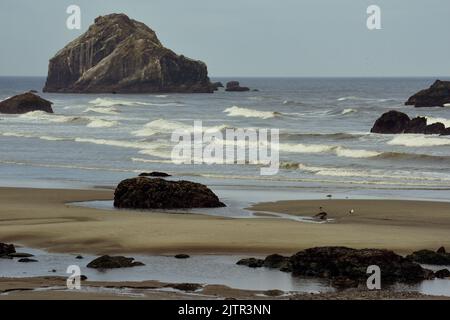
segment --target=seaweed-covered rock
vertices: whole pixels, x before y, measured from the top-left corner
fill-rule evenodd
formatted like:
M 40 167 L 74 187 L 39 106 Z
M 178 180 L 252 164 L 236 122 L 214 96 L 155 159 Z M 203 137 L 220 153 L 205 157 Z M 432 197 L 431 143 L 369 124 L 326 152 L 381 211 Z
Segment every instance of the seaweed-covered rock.
M 447 269 L 441 269 L 443 270 L 439 270 L 435 272 L 436 279 L 437 278 L 441 279 L 448 278 L 450 277 L 450 271 Z
M 186 181 L 168 181 L 158 178 L 137 177 L 120 182 L 115 191 L 114 198 L 114 206 L 118 208 L 147 209 L 166 209 L 189 208 L 205 208 L 224 207 L 225 205 L 219 199 L 207 186 L 197 183 Z
M 0 113 L 9 114 L 21 114 L 34 111 L 43 111 L 49 113 L 53 113 L 52 106 L 51 108 L 52 102 L 44 99 L 37 95 L 30 92 L 20 94 L 7 99 L 0 102 Z

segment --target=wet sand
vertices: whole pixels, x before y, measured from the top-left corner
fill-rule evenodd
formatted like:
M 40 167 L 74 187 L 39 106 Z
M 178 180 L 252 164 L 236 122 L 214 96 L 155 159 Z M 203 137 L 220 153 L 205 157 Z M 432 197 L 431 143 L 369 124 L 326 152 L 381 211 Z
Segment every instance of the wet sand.
M 274 290 L 266 291 L 256 291 L 240 290 L 218 285 L 206 285 L 193 292 L 180 290 L 173 284 L 154 281 L 134 282 L 94 282 L 86 281 L 82 283 L 81 290 L 67 290 L 66 285 L 66 279 L 58 277 L 37 277 L 35 278 L 0 278 L 0 300 L 31 300 L 35 299 L 44 300 L 119 300 L 128 299 L 163 300 L 216 299 L 240 299 L 250 300 L 254 299 L 263 300 L 267 299 L 314 300 L 347 300 L 351 299 L 374 300 L 389 299 L 412 300 L 449 300 L 449 297 L 429 296 L 413 292 L 396 292 L 387 290 L 381 291 L 372 291 L 352 289 L 333 293 L 316 293 L 312 294 L 306 293 L 302 294 L 286 293 Z
M 132 253 L 155 254 L 189 253 L 262 254 L 280 253 L 291 254 L 301 249 L 317 246 L 338 245 L 360 248 L 386 248 L 405 254 L 423 248 L 433 249 L 442 246 L 450 246 L 450 203 L 415 201 L 371 200 L 339 200 L 285 201 L 255 205 L 252 210 L 266 212 L 270 211 L 309 216 L 317 213 L 320 205 L 329 213 L 329 218 L 335 219 L 334 223 L 318 224 L 302 223 L 284 219 L 233 219 L 191 214 L 176 214 L 102 210 L 66 205 L 70 202 L 113 199 L 112 190 L 67 190 L 0 188 L 0 241 L 13 243 L 55 252 L 104 254 Z M 353 216 L 347 215 L 350 209 L 356 210 Z

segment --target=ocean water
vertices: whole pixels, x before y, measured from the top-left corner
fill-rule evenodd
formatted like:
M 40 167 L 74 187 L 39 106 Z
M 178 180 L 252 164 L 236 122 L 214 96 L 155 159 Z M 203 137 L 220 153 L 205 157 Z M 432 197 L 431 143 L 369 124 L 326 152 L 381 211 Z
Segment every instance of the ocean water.
M 258 89 L 258 92 L 228 93 L 222 90 L 213 94 L 143 94 L 139 95 L 75 94 L 48 94 L 40 93 L 46 78 L 23 78 L 1 77 L 0 82 L 0 100 L 31 89 L 38 90 L 41 96 L 53 102 L 54 115 L 34 111 L 23 115 L 0 115 L 0 186 L 70 187 L 114 186 L 122 179 L 134 176 L 141 171 L 164 171 L 173 174 L 175 179 L 186 179 L 204 183 L 224 194 L 244 197 L 235 190 L 265 190 L 267 194 L 286 191 L 293 197 L 304 198 L 306 194 L 325 195 L 329 193 L 350 196 L 376 196 L 396 198 L 446 199 L 450 185 L 450 137 L 415 135 L 382 135 L 369 133 L 372 125 L 381 114 L 394 108 L 411 116 L 428 116 L 429 123 L 439 121 L 450 127 L 450 108 L 417 108 L 402 105 L 407 98 L 419 90 L 427 87 L 436 79 L 416 78 L 245 78 L 237 79 L 243 85 Z M 171 141 L 171 134 L 176 129 L 191 127 L 196 120 L 202 120 L 204 128 L 221 133 L 227 128 L 257 128 L 280 129 L 280 154 L 281 168 L 276 176 L 261 176 L 259 164 L 191 165 L 178 165 L 171 162 L 171 152 L 175 143 Z M 215 78 L 212 80 L 225 82 L 232 79 Z M 268 198 L 255 196 L 255 201 Z

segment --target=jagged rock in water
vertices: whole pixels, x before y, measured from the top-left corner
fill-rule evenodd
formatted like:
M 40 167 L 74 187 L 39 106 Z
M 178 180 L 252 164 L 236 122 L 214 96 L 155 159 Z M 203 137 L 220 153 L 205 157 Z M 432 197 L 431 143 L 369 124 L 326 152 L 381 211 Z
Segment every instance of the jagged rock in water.
M 418 117 L 411 119 L 404 113 L 392 110 L 385 113 L 379 118 L 376 121 L 374 125 L 371 130 L 372 133 L 391 134 L 399 134 L 403 133 L 416 134 L 427 134 L 450 135 L 450 128 L 446 128 L 445 125 L 439 122 L 427 125 L 427 119 L 424 117 Z
M 115 190 L 114 199 L 114 206 L 118 208 L 145 209 L 175 209 L 198 208 L 212 208 L 225 206 L 213 192 L 206 186 L 201 184 L 188 181 L 169 181 L 159 178 L 138 177 L 121 181 Z
M 53 113 L 52 106 L 51 108 L 52 102 L 46 100 L 30 92 L 20 94 L 7 99 L 0 102 L 0 113 L 11 114 L 21 114 L 33 111 L 42 111 L 50 113 Z
M 231 92 L 241 92 L 250 91 L 250 88 L 246 87 L 241 87 L 239 82 L 237 81 L 231 81 L 226 84 L 226 91 Z
M 176 54 L 162 45 L 154 31 L 142 23 L 131 19 L 124 14 L 112 14 L 96 18 L 94 24 L 89 27 L 88 31 L 67 45 L 50 60 L 47 81 L 43 92 L 78 93 L 156 93 L 162 92 L 199 93 L 210 93 L 215 91 L 208 77 L 207 67 L 203 62 L 190 59 Z
M 443 107 L 447 104 L 450 104 L 450 81 L 446 81 L 436 80 L 432 86 L 428 89 L 422 90 L 417 93 L 409 98 L 405 105 L 413 105 L 416 107 L 432 107 L 439 106 Z

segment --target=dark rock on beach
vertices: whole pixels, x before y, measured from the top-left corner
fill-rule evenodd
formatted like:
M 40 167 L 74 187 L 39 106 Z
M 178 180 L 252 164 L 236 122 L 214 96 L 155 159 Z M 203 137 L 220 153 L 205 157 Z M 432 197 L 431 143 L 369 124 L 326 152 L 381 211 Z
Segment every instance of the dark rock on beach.
M 430 88 L 420 91 L 409 98 L 405 105 L 413 105 L 416 107 L 434 107 L 438 106 L 442 107 L 450 103 L 450 81 L 446 81 L 436 80 Z
M 446 128 L 444 124 L 440 123 L 427 124 L 427 119 L 424 117 L 418 117 L 411 119 L 404 113 L 395 110 L 391 110 L 391 111 L 384 113 L 375 123 L 371 130 L 372 133 L 391 134 L 400 134 L 404 133 L 417 134 L 431 134 L 446 135 L 450 134 L 450 128 Z
M 448 278 L 450 277 L 450 271 L 447 269 L 441 269 L 443 270 L 439 270 L 435 272 L 436 279 L 437 278 L 441 279 Z
M 250 91 L 250 88 L 246 87 L 241 87 L 239 82 L 237 81 L 231 81 L 226 84 L 226 91 L 231 92 L 241 92 Z
M 239 260 L 236 264 L 246 266 L 252 268 L 259 268 L 263 267 L 264 263 L 264 260 L 255 258 L 247 258 Z
M 174 256 L 176 259 L 186 259 L 190 258 L 190 256 L 186 254 L 178 254 Z
M 51 108 L 52 102 L 46 100 L 30 92 L 20 94 L 12 97 L 0 102 L 0 113 L 9 114 L 21 114 L 33 111 L 42 111 L 50 113 L 53 113 L 52 106 Z
M 140 174 L 139 173 L 139 177 L 169 177 L 172 175 L 162 172 L 153 172 L 147 173 L 149 172 L 144 172 Z
M 318 247 L 300 251 L 291 257 L 292 268 L 294 275 L 310 276 L 334 279 L 340 277 L 356 280 L 362 280 L 367 279 L 367 268 L 372 265 L 378 265 L 382 271 L 382 280 L 388 282 L 410 282 L 425 280 L 430 274 L 419 265 L 389 250 L 373 249 L 364 249 L 360 250 L 343 247 Z
M 441 265 L 450 265 L 450 253 L 447 253 L 441 249 L 439 252 L 435 252 L 431 250 L 421 250 L 414 252 L 410 255 L 407 256 L 408 259 L 415 262 L 424 264 Z
M 197 183 L 186 181 L 168 181 L 158 178 L 153 178 L 139 177 L 122 181 L 117 187 L 114 194 L 114 207 L 119 208 L 146 209 L 180 209 L 191 208 L 213 208 L 226 206 L 219 199 L 207 186 Z
M 170 284 L 166 286 L 175 289 L 182 291 L 191 292 L 196 291 L 202 288 L 202 285 L 198 284 L 188 283 L 183 283 L 179 284 Z
M 16 252 L 15 247 L 13 244 L 0 243 L 0 256 L 4 256 L 12 254 Z
M 267 268 L 272 268 L 287 272 L 292 270 L 292 266 L 289 257 L 285 257 L 278 254 L 273 254 L 268 256 L 264 259 L 263 266 Z
M 205 63 L 190 59 L 182 55 L 178 55 L 169 49 L 165 48 L 159 40 L 155 32 L 143 23 L 131 19 L 124 14 L 111 14 L 98 17 L 85 33 L 65 46 L 50 60 L 48 74 L 44 92 L 75 93 L 153 93 L 168 92 L 191 93 L 212 93 L 214 89 L 208 77 L 207 67 Z
M 126 268 L 140 266 L 145 265 L 141 262 L 134 261 L 134 258 L 130 258 L 121 256 L 113 256 L 105 255 L 91 261 L 87 266 L 88 268 L 101 269 L 105 269 Z
M 249 258 L 243 259 L 237 262 L 238 265 L 244 265 L 253 268 L 264 267 L 281 269 L 281 271 L 292 272 L 294 276 L 306 276 L 330 279 L 333 286 L 341 288 L 356 287 L 367 280 L 368 275 L 367 270 L 368 266 L 376 265 L 380 267 L 384 283 L 405 282 L 419 282 L 426 279 L 433 279 L 435 274 L 431 271 L 423 268 L 418 264 L 391 251 L 378 249 L 364 249 L 360 250 L 343 247 L 318 247 L 300 251 L 290 257 L 285 257 L 276 254 L 268 256 L 265 260 L 253 258 Z

